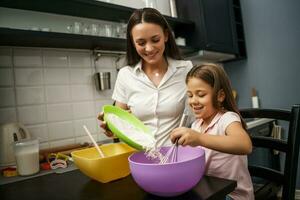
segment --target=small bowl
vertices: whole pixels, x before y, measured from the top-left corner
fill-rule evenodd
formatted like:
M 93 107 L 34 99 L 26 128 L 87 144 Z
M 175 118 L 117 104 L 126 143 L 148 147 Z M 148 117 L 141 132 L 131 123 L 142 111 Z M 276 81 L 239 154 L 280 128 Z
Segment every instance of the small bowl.
M 176 196 L 184 193 L 188 191 L 194 187 L 198 183 L 202 177 L 204 173 L 205 167 L 205 153 L 203 149 L 198 147 L 185 147 L 179 146 L 177 156 L 178 162 L 163 164 L 159 164 L 154 160 L 148 159 L 144 153 L 145 152 L 139 152 L 132 154 L 129 158 L 129 164 L 132 176 L 137 184 L 145 191 L 158 196 L 163 196 L 167 197 Z M 164 154 L 171 147 L 162 147 L 160 151 Z
M 128 161 L 128 157 L 134 152 L 136 152 L 136 150 L 124 143 L 115 143 L 111 144 L 105 144 L 98 147 L 103 151 L 105 158 L 101 158 L 95 147 L 74 151 L 71 154 L 75 164 L 80 170 L 83 173 L 89 177 L 100 182 L 105 183 L 125 177 L 130 174 L 130 171 Z

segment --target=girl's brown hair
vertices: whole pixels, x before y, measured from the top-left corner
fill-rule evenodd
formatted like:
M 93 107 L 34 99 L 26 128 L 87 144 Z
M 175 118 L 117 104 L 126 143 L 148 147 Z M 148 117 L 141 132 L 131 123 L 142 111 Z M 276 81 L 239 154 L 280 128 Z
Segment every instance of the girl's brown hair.
M 219 110 L 226 109 L 224 110 L 236 112 L 239 116 L 240 116 L 242 125 L 246 130 L 246 124 L 242 117 L 241 116 L 233 96 L 231 84 L 229 79 L 226 73 L 222 67 L 215 64 L 210 63 L 208 64 L 201 64 L 193 67 L 188 73 L 186 77 L 186 84 L 192 78 L 196 78 L 200 79 L 204 81 L 212 87 L 214 92 L 212 102 L 213 100 L 213 106 Z M 225 92 L 225 97 L 224 101 L 220 103 L 217 99 L 218 95 L 217 94 L 221 91 Z
M 134 11 L 129 20 L 127 26 L 127 51 L 126 56 L 127 60 L 127 64 L 131 66 L 135 65 L 140 61 L 140 57 L 137 52 L 133 42 L 131 32 L 134 26 L 143 22 L 156 24 L 158 25 L 163 29 L 164 33 L 168 35 L 168 39 L 166 43 L 165 44 L 165 49 L 164 56 L 167 56 L 177 60 L 182 59 L 181 54 L 180 56 L 179 50 L 175 42 L 174 35 L 173 37 L 172 30 L 168 23 L 161 13 L 155 9 L 151 8 L 141 8 L 143 9 L 138 9 Z

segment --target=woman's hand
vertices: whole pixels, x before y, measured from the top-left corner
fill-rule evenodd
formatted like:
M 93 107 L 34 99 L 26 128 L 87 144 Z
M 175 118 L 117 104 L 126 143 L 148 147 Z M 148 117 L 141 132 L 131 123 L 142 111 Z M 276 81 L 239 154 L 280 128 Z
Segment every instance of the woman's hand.
M 97 116 L 99 117 L 97 117 L 100 122 L 100 127 L 105 130 L 104 134 L 108 137 L 113 137 L 114 135 L 110 130 L 107 125 L 107 124 L 104 120 L 104 113 L 102 112 Z
M 104 112 L 102 112 L 97 116 L 99 117 L 97 117 L 100 122 L 100 127 L 104 129 L 105 130 L 104 134 L 109 137 L 114 137 L 114 135 L 110 130 L 107 125 L 107 124 L 104 120 Z M 121 103 L 117 101 L 115 101 L 114 105 L 123 109 L 124 110 L 128 111 L 130 114 L 131 112 L 129 108 L 126 104 Z
M 175 128 L 170 134 L 170 136 L 171 140 L 174 144 L 177 138 L 178 140 L 178 144 L 183 146 L 187 146 L 188 145 L 193 147 L 201 145 L 199 143 L 199 141 L 200 133 L 196 132 L 196 131 L 189 128 L 183 127 L 178 127 L 180 128 Z

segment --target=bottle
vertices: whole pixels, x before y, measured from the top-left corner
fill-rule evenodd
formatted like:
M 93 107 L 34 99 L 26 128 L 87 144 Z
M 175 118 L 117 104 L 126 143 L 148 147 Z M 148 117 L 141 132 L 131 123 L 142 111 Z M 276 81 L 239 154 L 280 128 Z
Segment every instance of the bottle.
M 259 102 L 257 94 L 255 88 L 252 88 L 252 108 L 259 108 Z

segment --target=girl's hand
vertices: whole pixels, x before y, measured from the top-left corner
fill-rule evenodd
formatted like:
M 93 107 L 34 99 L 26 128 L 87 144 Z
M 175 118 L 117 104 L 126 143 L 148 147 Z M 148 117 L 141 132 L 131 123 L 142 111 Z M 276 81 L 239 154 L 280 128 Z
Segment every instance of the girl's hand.
M 183 127 L 178 127 L 180 128 L 175 128 L 170 134 L 170 136 L 171 140 L 174 144 L 177 138 L 178 140 L 178 144 L 183 146 L 187 146 L 188 145 L 193 147 L 201 145 L 199 143 L 199 141 L 200 133 L 193 130 L 189 128 Z
M 104 118 L 104 113 L 102 112 L 97 116 L 99 117 L 97 117 L 100 122 L 100 127 L 105 130 L 104 134 L 108 137 L 113 137 L 114 135 L 109 129 L 106 123 L 106 121 L 105 123 L 103 116 Z

